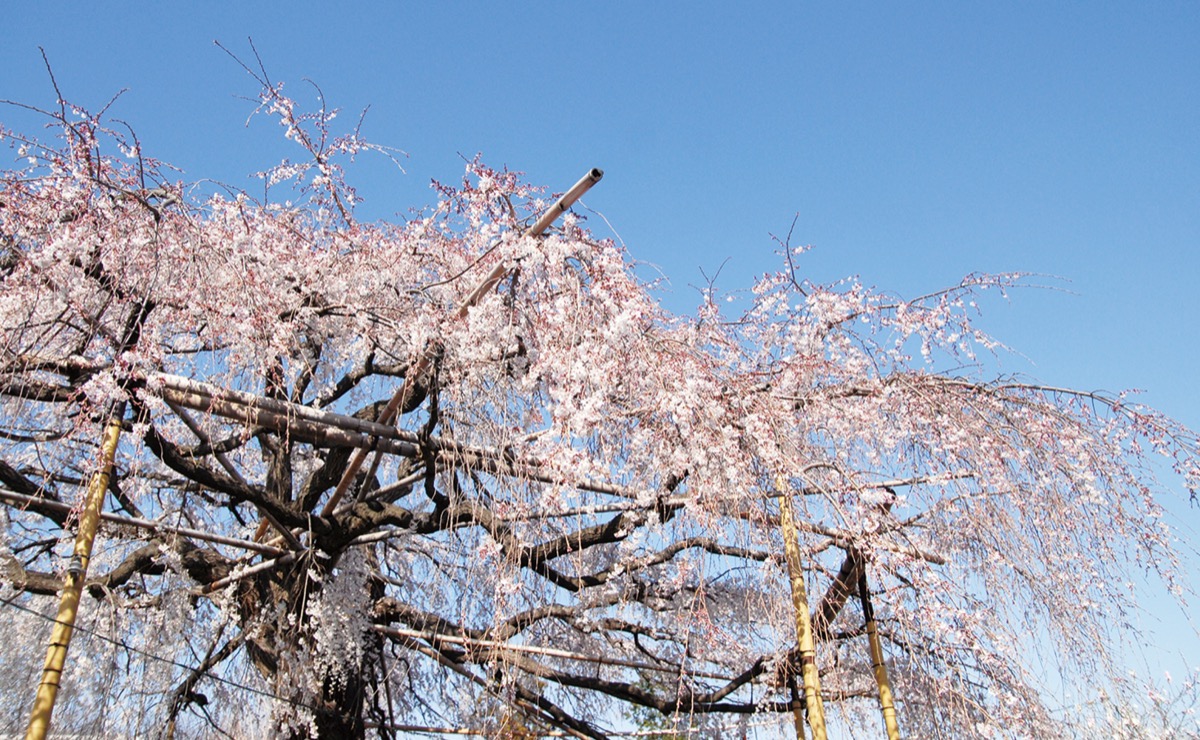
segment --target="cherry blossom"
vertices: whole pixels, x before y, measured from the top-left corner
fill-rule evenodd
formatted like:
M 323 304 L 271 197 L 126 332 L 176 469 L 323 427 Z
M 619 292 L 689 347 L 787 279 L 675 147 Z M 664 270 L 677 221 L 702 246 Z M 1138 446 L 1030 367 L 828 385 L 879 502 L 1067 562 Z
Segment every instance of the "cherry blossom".
M 85 110 L 50 111 L 52 141 L 3 130 L 16 164 L 0 178 L 0 487 L 5 634 L 16 635 L 1 669 L 11 722 L 22 723 L 86 481 L 99 464 L 100 432 L 113 408 L 124 408 L 124 430 L 81 620 L 54 726 L 63 732 L 398 737 L 411 727 L 467 727 L 495 733 L 501 721 L 588 738 L 618 734 L 646 710 L 669 726 L 713 734 L 790 726 L 798 668 L 778 497 L 794 503 L 827 714 L 844 727 L 880 727 L 860 605 L 849 589 L 865 573 L 905 735 L 934 737 L 1064 737 L 1130 716 L 1125 657 L 1147 574 L 1187 596 L 1186 547 L 1167 523 L 1159 498 L 1200 484 L 1196 434 L 1132 398 L 987 375 L 1003 345 L 975 327 L 979 296 L 1023 287 L 1026 275 L 968 275 L 957 285 L 907 300 L 849 279 L 825 286 L 798 279 L 792 253 L 750 288 L 748 309 L 732 316 L 711 290 L 693 316 L 671 315 L 635 273 L 631 254 L 569 212 L 542 235 L 527 230 L 556 196 L 474 159 L 457 184 L 437 184 L 435 204 L 402 223 L 359 221 L 344 164 L 374 147 L 358 133 L 336 134 L 334 109 L 304 113 L 279 84 L 264 84 L 258 112 L 276 118 L 299 156 L 262 170 L 270 200 L 182 181 L 127 134 Z M 1105 686 L 1099 703 L 1064 709 L 1045 687 L 1047 669 L 1064 684 Z

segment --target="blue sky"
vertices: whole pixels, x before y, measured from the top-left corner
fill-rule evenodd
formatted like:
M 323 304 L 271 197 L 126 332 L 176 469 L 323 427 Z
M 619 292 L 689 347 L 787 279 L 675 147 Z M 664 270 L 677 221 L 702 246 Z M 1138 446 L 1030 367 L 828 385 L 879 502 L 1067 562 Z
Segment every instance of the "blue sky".
M 364 132 L 373 141 L 406 150 L 404 175 L 383 159 L 364 159 L 351 173 L 367 200 L 360 215 L 385 218 L 430 203 L 429 179 L 457 180 L 467 159 L 480 151 L 487 163 L 526 172 L 529 180 L 562 191 L 593 165 L 608 174 L 584 201 L 607 217 L 635 258 L 657 265 L 672 283 L 667 305 L 685 312 L 698 302 L 693 286 L 721 269 L 721 289 L 747 288 L 753 276 L 779 266 L 769 233 L 785 234 L 798 213 L 793 242 L 813 244 L 799 271 L 818 281 L 858 274 L 865 283 L 911 297 L 955 282 L 971 271 L 1023 271 L 1063 277 L 1062 290 L 1019 291 L 1007 301 L 986 301 L 983 325 L 1022 354 L 1003 357 L 1000 371 L 1088 389 L 1145 388 L 1145 399 L 1194 427 L 1200 427 L 1197 387 L 1200 254 L 1200 4 L 1192 3 L 540 3 L 0 3 L 0 97 L 49 107 L 55 100 L 37 46 L 44 46 L 65 96 L 91 108 L 128 89 L 111 113 L 135 126 L 147 152 L 183 167 L 187 179 L 208 178 L 238 184 L 288 150 L 267 118 L 246 122 L 255 83 L 213 43 L 215 39 L 248 60 L 251 36 L 271 75 L 302 102 L 313 101 L 306 77 L 349 117 L 370 104 Z M 28 128 L 28 117 L 0 108 L 0 121 Z
M 804 275 L 825 281 L 850 275 L 907 297 L 944 286 L 973 271 L 1026 271 L 1064 278 L 1059 290 L 1027 290 L 985 305 L 984 325 L 1022 355 L 1004 357 L 1001 371 L 1089 389 L 1145 389 L 1147 401 L 1200 428 L 1200 402 L 1196 388 L 1200 260 L 1200 4 L 892 4 L 809 7 L 796 4 L 425 4 L 390 2 L 255 4 L 8 4 L 0 40 L 0 98 L 51 107 L 55 99 L 37 47 L 44 47 L 65 96 L 94 109 L 125 89 L 112 114 L 136 128 L 147 152 L 184 168 L 186 176 L 248 185 L 246 176 L 291 153 L 268 118 L 246 121 L 255 84 L 213 41 L 250 60 L 252 37 L 271 75 L 303 103 L 315 100 L 308 78 L 350 119 L 367 106 L 366 137 L 407 151 L 403 175 L 382 158 L 363 158 L 351 173 L 367 200 L 360 215 L 385 218 L 430 203 L 429 179 L 456 181 L 466 156 L 522 171 L 535 183 L 564 190 L 591 166 L 606 169 L 606 179 L 585 201 L 606 216 L 635 257 L 659 267 L 672 283 L 667 305 L 686 312 L 698 301 L 693 286 L 720 271 L 719 288 L 736 291 L 779 264 L 769 234 L 784 234 L 799 214 L 792 241 L 815 246 L 799 265 Z M 0 109 L 0 122 L 31 127 L 18 109 Z
M 349 118 L 367 105 L 366 136 L 408 152 L 403 175 L 382 159 L 364 160 L 352 175 L 368 199 L 362 215 L 384 217 L 430 202 L 429 179 L 457 180 L 464 156 L 526 172 L 530 181 L 563 190 L 592 165 L 606 169 L 606 180 L 585 201 L 607 217 L 636 258 L 658 265 L 673 284 L 668 303 L 680 311 L 695 306 L 694 286 L 723 266 L 719 287 L 734 291 L 777 264 L 769 233 L 784 234 L 797 213 L 794 241 L 813 245 L 800 270 L 816 280 L 858 275 L 866 282 L 910 297 L 955 281 L 970 271 L 1025 271 L 1063 277 L 1067 291 L 1027 291 L 988 305 L 984 324 L 1026 357 L 1005 357 L 1002 370 L 1087 388 L 1145 388 L 1147 399 L 1194 426 L 1200 426 L 1195 379 L 1200 254 L 1200 4 L 859 4 L 813 7 L 790 3 L 423 4 L 294 2 L 101 5 L 6 3 L 0 42 L 0 97 L 48 106 L 54 99 L 37 47 L 44 46 L 66 97 L 96 107 L 127 87 L 113 114 L 133 124 L 149 152 L 184 167 L 186 176 L 239 183 L 287 149 L 265 117 L 245 125 L 255 84 L 213 43 L 214 39 L 248 59 L 251 36 L 272 75 L 302 101 L 313 99 L 303 80 L 312 79 Z

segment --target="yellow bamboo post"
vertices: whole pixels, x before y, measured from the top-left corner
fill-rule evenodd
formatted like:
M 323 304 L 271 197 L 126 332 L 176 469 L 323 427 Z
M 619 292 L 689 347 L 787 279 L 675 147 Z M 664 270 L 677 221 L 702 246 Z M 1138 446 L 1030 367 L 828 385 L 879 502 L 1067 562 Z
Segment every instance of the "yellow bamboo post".
M 102 505 L 109 483 L 114 458 L 122 426 L 125 404 L 121 402 L 114 405 L 109 416 L 102 440 L 100 466 L 91 477 L 75 543 L 73 555 L 68 568 L 45 662 L 43 674 L 36 696 L 26 736 L 27 740 L 42 740 L 46 737 L 71 638 L 94 541 L 99 522 Z
M 780 519 L 795 615 L 797 641 L 800 654 L 804 694 L 808 720 L 814 740 L 826 740 L 827 736 L 820 687 L 819 674 L 816 663 L 815 643 L 804 578 L 790 495 L 786 491 L 782 477 L 776 482 L 780 490 L 779 502 Z
M 900 740 L 900 736 L 892 692 L 888 678 L 881 645 L 870 597 L 864 563 L 859 576 L 859 591 L 869 642 L 870 656 L 875 679 L 878 687 L 880 705 L 885 725 L 888 740 Z

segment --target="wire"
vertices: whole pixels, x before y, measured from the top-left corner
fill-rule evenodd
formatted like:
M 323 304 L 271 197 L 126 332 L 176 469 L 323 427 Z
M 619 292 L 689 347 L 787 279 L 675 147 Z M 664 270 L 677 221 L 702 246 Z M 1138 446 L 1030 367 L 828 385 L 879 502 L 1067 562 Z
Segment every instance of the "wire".
M 150 659 L 169 664 L 195 673 L 199 672 L 202 676 L 223 684 L 284 703 L 314 711 L 320 711 L 320 707 L 297 700 L 282 697 L 265 690 L 246 685 L 215 675 L 207 670 L 203 671 L 198 667 L 179 662 L 173 659 L 160 656 L 128 644 L 121 640 L 110 637 L 88 628 L 74 625 L 73 629 Z M 5 606 L 10 606 L 38 617 L 52 623 L 70 626 L 55 617 L 47 615 L 9 599 L 0 603 Z M 22 594 L 18 593 L 14 598 Z

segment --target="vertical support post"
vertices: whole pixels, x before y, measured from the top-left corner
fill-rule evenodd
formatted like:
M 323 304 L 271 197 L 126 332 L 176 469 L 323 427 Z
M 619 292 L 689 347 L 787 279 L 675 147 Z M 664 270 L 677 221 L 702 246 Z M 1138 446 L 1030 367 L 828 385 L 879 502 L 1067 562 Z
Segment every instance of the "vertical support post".
M 65 580 L 56 619 L 53 626 L 42 677 L 35 700 L 26 736 L 27 740 L 42 740 L 46 737 L 70 642 L 72 635 L 104 499 L 108 487 L 124 415 L 125 403 L 121 402 L 112 406 L 102 438 L 100 466 L 91 477 L 70 563 Z
M 878 687 L 880 705 L 885 725 L 888 740 L 900 740 L 900 736 L 892 692 L 888 678 L 868 587 L 865 563 L 859 576 L 859 591 L 869 642 L 870 656 L 875 679 Z
M 806 740 L 806 732 L 804 728 L 804 710 L 801 704 L 801 695 L 797 686 L 796 677 L 793 673 L 788 675 L 788 686 L 791 693 L 791 700 L 793 704 L 793 714 L 794 726 L 797 740 Z
M 780 492 L 779 499 L 780 519 L 795 615 L 797 640 L 800 655 L 805 703 L 809 724 L 812 730 L 814 740 L 826 740 L 827 736 L 820 687 L 819 673 L 816 664 L 815 643 L 803 574 L 800 553 L 790 495 L 785 490 L 784 481 L 781 476 L 777 481 Z

